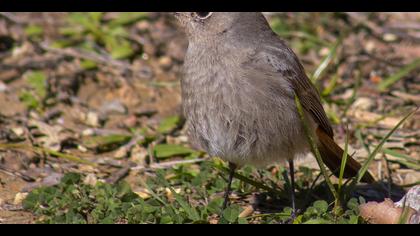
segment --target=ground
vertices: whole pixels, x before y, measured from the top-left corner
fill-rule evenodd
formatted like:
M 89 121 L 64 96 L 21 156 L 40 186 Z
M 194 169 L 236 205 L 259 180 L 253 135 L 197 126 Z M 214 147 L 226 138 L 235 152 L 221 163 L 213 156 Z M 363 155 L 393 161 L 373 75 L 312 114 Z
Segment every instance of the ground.
M 161 173 L 183 198 L 192 193 L 190 204 L 202 206 L 223 195 L 224 181 L 226 173 L 214 167 L 219 165 L 218 161 L 210 160 L 206 154 L 192 150 L 189 146 L 180 112 L 180 86 L 181 68 L 187 44 L 185 36 L 171 15 L 166 13 L 3 13 L 0 19 L 0 223 L 34 223 L 40 215 L 23 209 L 21 196 L 39 187 L 56 185 L 65 173 L 81 173 L 86 184 L 105 182 L 114 185 L 124 179 L 136 194 L 145 200 L 156 197 L 144 183 Z M 325 109 L 334 126 L 337 142 L 344 147 L 346 132 L 349 136 L 349 153 L 363 163 L 379 143 L 406 115 L 417 107 L 420 101 L 420 13 L 266 13 L 273 29 L 284 38 L 300 57 L 308 74 L 321 92 Z M 409 187 L 420 184 L 420 113 L 416 112 L 400 126 L 386 142 L 369 166 L 369 170 L 379 182 L 376 186 L 359 185 L 352 195 L 381 202 L 386 196 L 398 201 Z M 240 206 L 242 214 L 246 215 L 251 223 L 265 222 L 262 215 L 280 211 L 290 204 L 286 201 L 272 202 L 263 191 L 246 181 L 235 180 L 232 202 Z M 300 183 L 301 207 L 305 209 L 317 199 L 332 199 L 319 191 L 326 188 L 323 178 L 315 178 L 320 170 L 313 156 L 298 161 L 296 177 Z M 246 167 L 240 174 L 286 191 L 287 183 L 282 176 L 284 168 L 279 164 L 262 171 Z M 206 176 L 204 182 L 209 189 L 208 193 L 199 193 L 188 183 L 207 171 L 208 163 L 213 163 L 212 177 Z M 161 196 L 171 199 L 171 190 L 153 189 Z M 218 214 L 210 214 L 205 222 L 217 222 Z M 302 197 L 308 190 L 313 196 L 309 200 Z

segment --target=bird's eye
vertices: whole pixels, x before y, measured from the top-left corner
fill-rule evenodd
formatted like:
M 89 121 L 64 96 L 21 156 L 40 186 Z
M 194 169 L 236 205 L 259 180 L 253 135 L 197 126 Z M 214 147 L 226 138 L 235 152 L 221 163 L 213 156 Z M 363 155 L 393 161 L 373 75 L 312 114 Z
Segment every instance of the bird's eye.
M 212 14 L 212 12 L 195 12 L 195 13 L 197 16 L 198 17 L 201 19 L 205 19 L 209 18 Z

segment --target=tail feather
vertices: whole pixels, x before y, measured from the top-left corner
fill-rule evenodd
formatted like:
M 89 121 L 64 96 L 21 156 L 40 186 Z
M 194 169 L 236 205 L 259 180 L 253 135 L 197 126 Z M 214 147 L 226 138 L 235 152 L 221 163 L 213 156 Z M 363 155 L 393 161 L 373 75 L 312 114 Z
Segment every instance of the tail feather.
M 322 129 L 318 128 L 316 132 L 319 142 L 318 148 L 320 152 L 322 158 L 327 167 L 332 171 L 334 175 L 338 177 L 340 172 L 341 162 L 344 151 L 343 149 L 339 147 L 331 137 L 325 133 Z M 356 176 L 361 167 L 360 163 L 359 163 L 350 156 L 348 156 L 344 173 L 344 178 L 351 178 Z M 372 183 L 376 181 L 368 171 L 362 178 L 362 182 L 368 183 Z

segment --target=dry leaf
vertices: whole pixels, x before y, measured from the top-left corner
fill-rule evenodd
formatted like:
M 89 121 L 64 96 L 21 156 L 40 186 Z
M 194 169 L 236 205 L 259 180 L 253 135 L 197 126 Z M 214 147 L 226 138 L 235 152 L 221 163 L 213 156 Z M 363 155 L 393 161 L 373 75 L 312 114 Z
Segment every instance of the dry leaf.
M 23 201 L 28 195 L 28 193 L 17 193 L 15 196 L 13 203 L 15 205 L 20 205 Z
M 38 140 L 39 140 L 42 146 L 49 149 L 54 151 L 58 151 L 61 149 L 61 145 L 62 141 L 68 138 L 69 138 L 69 134 L 64 132 L 63 131 L 63 127 L 61 126 L 55 125 L 57 126 L 52 126 L 46 123 L 40 121 L 34 120 L 30 120 L 29 123 L 30 125 L 38 128 L 38 129 L 44 136 L 37 139 Z
M 389 199 L 385 199 L 385 201 L 381 203 L 375 202 L 369 202 L 365 204 L 359 205 L 360 214 L 363 219 L 372 224 L 398 224 L 401 219 L 404 209 L 399 207 L 395 206 L 393 201 Z M 407 222 L 404 223 L 412 223 L 415 218 L 416 212 L 413 208 L 408 208 Z

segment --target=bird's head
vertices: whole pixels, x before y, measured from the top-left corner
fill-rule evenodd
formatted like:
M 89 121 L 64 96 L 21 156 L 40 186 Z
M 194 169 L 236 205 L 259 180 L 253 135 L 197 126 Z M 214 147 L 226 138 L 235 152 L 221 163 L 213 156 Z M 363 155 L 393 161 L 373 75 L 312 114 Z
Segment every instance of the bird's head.
M 256 28 L 259 28 L 259 21 L 265 21 L 264 16 L 258 12 L 175 12 L 174 14 L 185 30 L 190 41 L 211 38 L 231 33 L 237 33 L 242 34 L 245 32 L 254 32 Z

